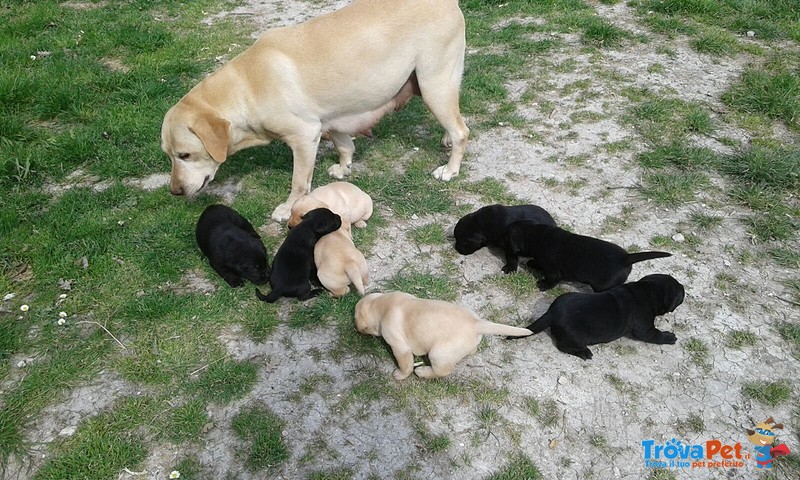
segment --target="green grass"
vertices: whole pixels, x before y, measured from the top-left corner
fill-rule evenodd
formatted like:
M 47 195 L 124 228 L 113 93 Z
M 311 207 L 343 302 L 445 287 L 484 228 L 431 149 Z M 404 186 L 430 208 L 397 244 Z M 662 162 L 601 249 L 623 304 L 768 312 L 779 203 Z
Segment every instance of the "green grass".
M 745 383 L 742 389 L 743 395 L 767 406 L 774 407 L 787 401 L 791 398 L 793 388 L 789 381 L 780 381 L 764 383 L 758 382 L 751 382 Z
M 754 333 L 744 330 L 735 330 L 727 333 L 726 345 L 734 349 L 742 349 L 742 348 L 755 346 L 758 342 L 758 337 Z
M 537 480 L 543 478 L 541 474 L 533 462 L 527 457 L 519 453 L 513 456 L 506 466 L 496 473 L 486 478 L 486 480 Z
M 289 458 L 290 452 L 286 443 L 282 437 L 283 421 L 268 409 L 265 407 L 255 406 L 244 410 L 235 416 L 231 424 L 231 428 L 236 435 L 247 444 L 244 453 L 246 466 L 253 471 L 265 470 L 270 471 L 275 469 L 283 462 Z
M 430 223 L 432 224 L 427 224 L 412 230 L 410 235 L 412 240 L 417 244 L 438 246 L 446 243 L 446 237 L 443 225 L 439 223 Z
M 226 403 L 244 396 L 252 387 L 255 383 L 257 374 L 257 366 L 249 362 L 221 361 L 209 365 L 201 375 L 199 379 L 189 384 L 189 390 L 200 397 L 215 402 Z

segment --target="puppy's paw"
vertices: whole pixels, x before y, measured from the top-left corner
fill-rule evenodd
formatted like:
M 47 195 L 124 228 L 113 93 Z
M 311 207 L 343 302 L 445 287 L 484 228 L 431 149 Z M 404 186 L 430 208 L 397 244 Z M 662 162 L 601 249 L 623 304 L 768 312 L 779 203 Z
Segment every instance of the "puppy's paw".
M 291 213 L 291 207 L 295 200 L 287 201 L 277 206 L 270 217 L 277 222 L 283 222 L 287 221 L 290 217 Z
M 453 172 L 448 169 L 447 164 L 439 167 L 432 173 L 435 178 L 439 180 L 446 181 L 450 180 L 459 174 L 459 170 Z
M 540 291 L 546 291 L 554 288 L 558 283 L 557 279 L 556 281 L 546 279 L 542 279 L 537 281 L 537 286 Z
M 403 373 L 400 369 L 396 369 L 393 371 L 393 375 L 394 379 L 400 381 L 406 379 L 410 374 L 410 372 L 406 373 Z
M 224 279 L 229 285 L 230 287 L 235 288 L 241 287 L 245 284 L 245 280 L 243 278 L 239 277 L 228 277 Z
M 516 272 L 518 267 L 507 264 L 502 267 L 502 271 L 506 274 L 511 274 Z
M 661 332 L 661 339 L 663 344 L 669 344 L 671 345 L 676 343 L 677 342 L 677 338 L 675 334 L 671 332 Z
M 366 221 L 362 220 L 356 221 L 353 225 L 358 228 L 365 228 L 367 225 Z
M 347 176 L 351 175 L 351 170 L 349 166 L 343 166 L 339 164 L 335 164 L 328 168 L 328 174 L 333 177 L 340 180 Z

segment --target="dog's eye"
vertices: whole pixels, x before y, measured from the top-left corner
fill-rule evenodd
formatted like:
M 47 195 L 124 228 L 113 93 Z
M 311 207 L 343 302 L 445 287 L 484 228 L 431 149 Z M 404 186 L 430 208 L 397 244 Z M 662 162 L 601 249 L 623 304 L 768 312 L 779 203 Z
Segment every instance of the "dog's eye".
M 188 159 L 191 155 L 190 153 L 179 153 L 178 156 L 179 159 L 184 160 Z

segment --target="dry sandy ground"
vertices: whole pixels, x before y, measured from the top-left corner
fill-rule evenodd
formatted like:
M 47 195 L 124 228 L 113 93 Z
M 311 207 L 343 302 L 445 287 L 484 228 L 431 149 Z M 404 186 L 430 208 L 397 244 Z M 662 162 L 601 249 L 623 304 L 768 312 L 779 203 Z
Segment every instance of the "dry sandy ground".
M 255 343 L 235 328 L 219 338 L 234 358 L 263 362 L 255 390 L 246 398 L 209 412 L 215 424 L 193 452 L 167 445 L 156 446 L 141 475 L 122 474 L 123 478 L 164 478 L 175 460 L 194 452 L 216 478 L 261 479 L 265 474 L 248 472 L 235 452 L 240 443 L 227 427 L 241 407 L 262 401 L 286 422 L 284 434 L 292 455 L 273 478 L 305 478 L 310 472 L 346 468 L 357 478 L 483 478 L 502 468 L 516 451 L 532 459 L 545 478 L 646 479 L 641 441 L 651 439 L 661 445 L 675 437 L 687 445 L 717 439 L 753 452 L 743 430 L 770 416 L 790 426 L 795 402 L 768 408 L 741 393 L 744 382 L 788 378 L 796 385 L 800 363 L 774 329 L 775 323 L 800 320 L 798 310 L 778 298 L 789 296 L 781 282 L 796 273 L 762 261 L 742 262 L 739 254 L 753 247 L 741 221 L 745 213 L 713 188 L 691 205 L 668 210 L 652 206 L 635 191 L 640 172 L 631 158 L 644 149 L 633 130 L 620 120 L 628 101 L 602 81 L 592 81 L 593 100 L 560 95 L 561 87 L 591 77 L 598 65 L 581 52 L 579 38 L 553 33 L 568 45 L 552 61 L 571 59 L 578 65 L 571 73 L 553 74 L 554 87 L 542 94 L 556 109 L 543 113 L 533 104 L 520 103 L 519 113 L 529 121 L 525 132 L 506 126 L 473 131 L 462 173 L 473 181 L 489 176 L 504 182 L 515 196 L 552 211 L 558 222 L 584 234 L 599 236 L 624 246 L 646 247 L 655 235 L 677 238 L 694 234 L 687 216 L 696 211 L 723 217 L 723 225 L 702 237 L 699 247 L 680 245 L 674 257 L 636 265 L 630 280 L 655 272 L 668 272 L 686 284 L 687 300 L 677 311 L 658 320 L 657 327 L 677 333 L 679 344 L 667 346 L 648 345 L 626 339 L 593 347 L 594 360 L 586 361 L 558 352 L 544 333 L 518 343 L 489 338 L 488 346 L 459 365 L 450 381 L 469 386 L 474 381 L 510 391 L 506 400 L 492 405 L 500 419 L 487 428 L 477 419 L 483 404 L 446 394 L 430 409 L 415 412 L 414 401 L 402 408 L 380 399 L 358 404 L 343 404 L 353 386 L 373 375 L 391 375 L 393 364 L 344 355 L 340 361 L 320 353 L 337 346 L 328 329 L 294 330 L 282 325 L 265 343 Z M 675 92 L 679 98 L 703 103 L 713 112 L 725 111 L 719 96 L 743 70 L 743 58 L 706 58 L 678 40 L 673 59 L 657 52 L 657 41 L 603 51 L 602 67 L 622 74 L 625 84 Z M 547 310 L 549 297 L 516 298 L 484 280 L 500 271 L 502 260 L 485 249 L 456 261 L 463 282 L 458 302 L 488 317 L 494 315 L 507 323 L 522 324 Z M 368 258 L 374 288 L 403 269 L 436 273 L 453 246 L 401 248 L 413 244 L 407 235 L 413 228 L 433 222 L 453 225 L 456 217 L 419 213 L 416 219 L 401 221 L 379 205 L 388 223 Z M 93 385 L 75 390 L 67 403 L 47 411 L 31 440 L 47 442 L 62 428 L 134 391 L 117 378 L 101 378 Z M 330 10 L 347 2 L 250 1 L 231 13 L 250 17 L 262 29 L 296 22 Z M 672 470 L 680 478 L 755 478 L 754 462 L 748 459 L 745 468 Z M 597 6 L 598 12 L 617 25 L 638 33 L 643 31 L 628 6 Z M 452 442 L 444 452 L 430 454 L 421 446 L 418 421 L 433 435 L 445 435 Z M 733 330 L 748 330 L 760 337 L 755 346 L 735 350 L 726 346 L 726 335 Z M 297 398 L 298 380 L 323 373 L 334 380 L 315 393 Z M 544 425 L 525 407 L 530 397 L 557 407 L 552 424 Z M 684 347 L 689 338 L 700 338 L 709 348 L 708 367 L 697 366 Z M 568 132 L 559 128 L 577 108 L 604 113 L 602 120 L 573 125 Z M 714 282 L 721 272 L 737 277 L 736 298 L 729 298 Z M 626 139 L 634 144 L 633 150 L 609 155 L 600 145 Z M 715 118 L 724 135 L 747 143 L 747 134 Z M 678 427 L 692 415 L 702 418 L 702 430 L 685 432 Z M 604 228 L 606 217 L 628 217 L 625 228 Z M 794 451 L 800 451 L 796 433 L 790 430 L 780 438 Z M 580 181 L 581 188 L 547 185 L 547 179 Z M 561 160 L 584 153 L 589 160 L 573 166 Z M 513 96 L 524 90 L 525 80 L 506 85 Z M 660 73 L 647 73 L 647 66 L 657 62 L 665 67 Z M 478 199 L 464 194 L 460 202 L 479 207 Z M 726 153 L 726 147 L 706 139 L 707 146 Z M 423 390 L 420 380 L 410 379 L 408 384 Z M 716 187 L 726 180 L 711 178 Z

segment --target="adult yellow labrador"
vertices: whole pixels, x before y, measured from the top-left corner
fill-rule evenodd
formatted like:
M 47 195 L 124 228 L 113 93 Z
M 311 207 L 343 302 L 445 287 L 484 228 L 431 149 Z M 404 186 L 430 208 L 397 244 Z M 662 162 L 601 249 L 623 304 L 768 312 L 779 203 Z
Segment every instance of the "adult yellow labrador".
M 286 142 L 292 150 L 294 163 L 291 191 L 288 199 L 274 210 L 272 218 L 279 222 L 288 219 L 292 203 L 310 190 L 316 154 L 321 136 L 326 133 L 339 153 L 340 162 L 328 170 L 337 179 L 349 174 L 354 149 L 351 134 L 367 131 L 385 114 L 404 105 L 415 94 L 419 94 L 445 131 L 442 143 L 452 147 L 448 163 L 432 172 L 437 179 L 448 180 L 458 174 L 469 132 L 460 113 L 459 94 L 465 51 L 465 24 L 457 0 L 356 0 L 344 8 L 297 25 L 272 29 L 263 34 L 253 45 L 197 85 L 166 113 L 162 127 L 162 148 L 172 161 L 170 189 L 173 195 L 193 195 L 213 179 L 218 168 L 230 155 L 244 148 L 265 144 L 277 139 Z
M 421 378 L 439 378 L 450 374 L 459 360 L 468 355 L 475 353 L 484 334 L 524 336 L 533 334 L 529 329 L 489 322 L 478 318 L 465 308 L 444 301 L 420 299 L 404 292 L 370 293 L 358 302 L 355 309 L 356 328 L 361 333 L 382 337 L 391 348 L 398 365 L 392 374 L 396 380 L 404 380 L 413 372 Z M 414 355 L 420 356 L 427 355 L 430 365 L 413 368 Z

